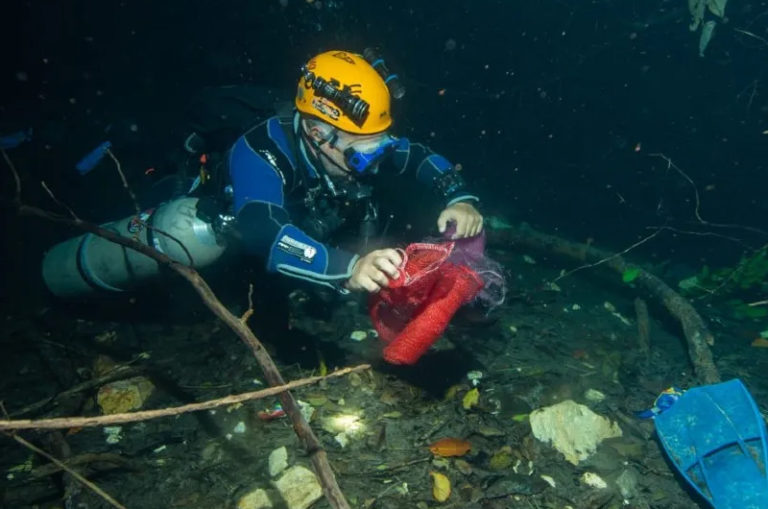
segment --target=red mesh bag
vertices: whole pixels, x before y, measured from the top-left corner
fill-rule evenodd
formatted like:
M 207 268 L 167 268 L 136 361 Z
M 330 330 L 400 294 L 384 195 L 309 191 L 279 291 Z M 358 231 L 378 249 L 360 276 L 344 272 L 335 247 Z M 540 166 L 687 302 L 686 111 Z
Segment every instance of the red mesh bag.
M 372 321 L 382 339 L 387 343 L 383 352 L 384 360 L 394 364 L 414 364 L 440 336 L 459 307 L 472 300 L 483 287 L 483 280 L 469 267 L 447 261 L 454 247 L 454 242 L 437 243 L 415 243 L 408 246 L 403 253 L 404 262 L 398 278 L 391 281 L 388 287 L 370 297 L 369 310 Z

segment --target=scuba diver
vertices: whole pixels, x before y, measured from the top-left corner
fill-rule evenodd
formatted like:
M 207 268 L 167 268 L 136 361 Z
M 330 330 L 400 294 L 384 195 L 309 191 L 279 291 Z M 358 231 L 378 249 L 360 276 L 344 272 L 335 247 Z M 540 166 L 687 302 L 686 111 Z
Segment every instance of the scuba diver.
M 276 272 L 336 289 L 343 294 L 352 291 L 377 292 L 395 278 L 403 258 L 395 248 L 383 248 L 360 255 L 328 245 L 329 237 L 345 224 L 357 219 L 363 227 L 375 221 L 378 211 L 372 199 L 370 181 L 376 175 L 408 175 L 432 190 L 443 200 L 444 208 L 437 218 L 438 229 L 444 233 L 449 222 L 455 223 L 454 239 L 475 236 L 482 231 L 483 218 L 474 205 L 480 200 L 468 191 L 462 177 L 448 160 L 422 145 L 391 134 L 391 97 L 400 97 L 405 92 L 396 75 L 389 72 L 384 62 L 369 49 L 363 56 L 347 51 L 327 51 L 312 58 L 302 68 L 295 98 L 295 111 L 292 117 L 275 116 L 250 129 L 235 142 L 228 154 L 229 184 L 227 188 L 237 231 L 247 253 L 265 258 L 267 272 Z
M 159 179 L 151 208 L 108 224 L 113 230 L 148 245 L 178 261 L 200 268 L 213 264 L 223 255 L 231 238 L 237 238 L 247 253 L 264 259 L 266 272 L 286 274 L 344 294 L 353 291 L 375 292 L 389 285 L 403 260 L 398 249 L 375 249 L 361 255 L 328 244 L 346 235 L 365 240 L 375 235 L 379 209 L 373 198 L 373 182 L 378 177 L 409 178 L 434 191 L 443 208 L 436 221 L 440 231 L 445 232 L 450 221 L 455 227 L 453 238 L 473 237 L 482 231 L 483 219 L 475 206 L 479 199 L 468 191 L 460 174 L 448 160 L 420 144 L 392 135 L 391 98 L 403 97 L 404 87 L 374 50 L 368 49 L 361 55 L 345 51 L 325 51 L 303 65 L 293 104 L 272 116 L 253 127 L 253 114 L 264 106 L 236 86 L 216 91 L 219 100 L 210 102 L 184 143 L 186 161 L 177 174 Z M 160 274 L 160 266 L 140 254 L 87 233 L 52 246 L 43 259 L 43 276 L 48 289 L 58 297 L 77 298 L 103 293 L 120 293 Z M 89 171 L 101 160 L 111 143 L 104 142 L 77 164 L 81 174 Z M 270 102 L 283 94 L 263 94 Z

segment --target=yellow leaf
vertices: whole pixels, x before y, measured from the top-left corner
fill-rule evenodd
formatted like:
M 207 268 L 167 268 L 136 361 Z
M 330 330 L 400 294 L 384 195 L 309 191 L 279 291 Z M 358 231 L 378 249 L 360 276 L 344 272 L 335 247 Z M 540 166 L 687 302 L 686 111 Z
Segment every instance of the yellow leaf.
M 324 359 L 321 356 L 319 359 L 319 367 L 318 365 L 319 376 L 326 376 L 328 373 L 328 369 Z
M 450 497 L 451 491 L 451 483 L 447 476 L 441 473 L 433 471 L 430 471 L 430 476 L 432 477 L 433 485 L 432 493 L 435 500 L 439 502 L 445 502 Z
M 465 410 L 468 410 L 477 405 L 479 398 L 479 391 L 477 388 L 473 388 L 465 394 L 462 401 L 462 405 Z
M 451 386 L 447 389 L 443 398 L 447 401 L 453 399 L 456 395 L 461 386 L 458 384 L 456 384 Z

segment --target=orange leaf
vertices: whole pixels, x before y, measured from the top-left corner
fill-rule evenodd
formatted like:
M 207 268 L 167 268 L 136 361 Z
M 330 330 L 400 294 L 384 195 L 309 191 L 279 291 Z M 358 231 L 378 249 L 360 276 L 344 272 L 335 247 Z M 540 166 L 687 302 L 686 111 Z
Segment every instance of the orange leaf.
M 756 347 L 764 347 L 762 348 L 768 347 L 768 339 L 761 337 L 757 337 L 751 344 L 751 346 Z
M 429 446 L 430 451 L 435 455 L 445 457 L 458 456 L 462 456 L 471 450 L 471 443 L 465 440 L 454 438 L 444 438 L 435 442 Z

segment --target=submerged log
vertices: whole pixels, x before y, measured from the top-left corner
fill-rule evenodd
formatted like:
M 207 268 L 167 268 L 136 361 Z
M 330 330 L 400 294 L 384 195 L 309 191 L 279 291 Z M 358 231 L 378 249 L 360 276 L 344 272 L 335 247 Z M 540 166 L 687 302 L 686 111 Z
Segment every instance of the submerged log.
M 508 248 L 513 245 L 518 245 L 560 256 L 585 264 L 597 264 L 609 268 L 620 275 L 630 268 L 636 268 L 640 270 L 633 282 L 663 306 L 681 325 L 688 347 L 688 353 L 698 379 L 704 384 L 719 383 L 721 379 L 709 346 L 714 344 L 714 338 L 704 321 L 687 299 L 681 296 L 655 275 L 626 261 L 618 254 L 599 249 L 587 244 L 569 241 L 559 237 L 539 232 L 529 227 L 522 228 L 513 227 L 500 230 L 488 230 L 488 242 L 491 247 Z

